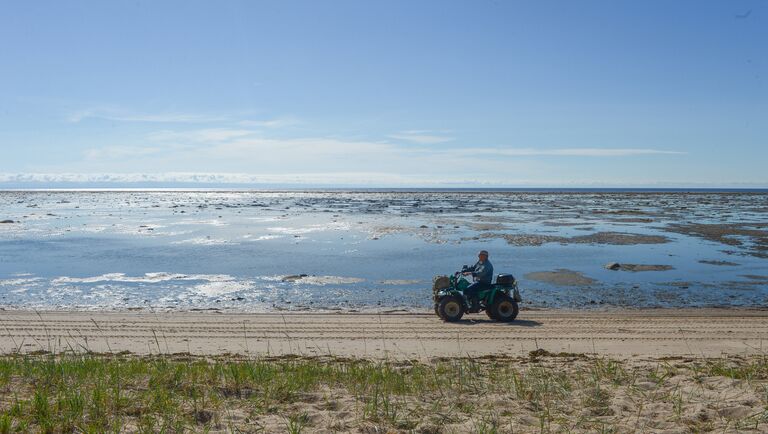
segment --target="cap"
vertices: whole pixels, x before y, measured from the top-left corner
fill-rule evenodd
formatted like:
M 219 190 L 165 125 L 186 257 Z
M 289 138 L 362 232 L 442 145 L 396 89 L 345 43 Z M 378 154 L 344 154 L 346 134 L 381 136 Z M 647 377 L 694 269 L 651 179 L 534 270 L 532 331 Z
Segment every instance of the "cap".
M 481 255 L 489 256 L 488 251 L 484 250 L 482 250 L 478 252 L 478 256 Z

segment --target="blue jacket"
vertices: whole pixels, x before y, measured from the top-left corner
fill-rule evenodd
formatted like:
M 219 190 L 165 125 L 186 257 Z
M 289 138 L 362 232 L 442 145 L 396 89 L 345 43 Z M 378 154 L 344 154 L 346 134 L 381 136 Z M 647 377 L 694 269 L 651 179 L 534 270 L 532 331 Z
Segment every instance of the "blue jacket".
M 484 283 L 491 284 L 493 277 L 493 266 L 489 260 L 487 260 L 483 262 L 478 261 L 473 267 L 472 275 L 474 276 L 476 281 Z

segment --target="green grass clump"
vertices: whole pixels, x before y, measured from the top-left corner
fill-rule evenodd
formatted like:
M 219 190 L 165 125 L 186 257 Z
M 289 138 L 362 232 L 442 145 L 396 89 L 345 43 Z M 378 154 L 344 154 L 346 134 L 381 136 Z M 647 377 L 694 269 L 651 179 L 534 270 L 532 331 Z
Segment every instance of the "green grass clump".
M 764 359 L 734 359 L 702 360 L 673 365 L 666 361 L 636 365 L 609 359 L 540 354 L 534 359 L 452 359 L 429 362 L 411 362 L 297 358 L 263 359 L 105 356 L 68 354 L 64 355 L 17 355 L 0 357 L 0 434 L 14 432 L 169 432 L 219 430 L 235 431 L 244 427 L 260 426 L 266 431 L 299 433 L 321 428 L 350 432 L 371 424 L 384 430 L 435 432 L 581 431 L 616 432 L 643 428 L 635 426 L 637 420 L 658 417 L 651 408 L 654 403 L 670 407 L 670 415 L 658 423 L 674 423 L 678 429 L 738 427 L 765 430 L 768 417 L 766 410 L 768 369 Z M 748 380 L 748 393 L 753 393 L 756 411 L 737 421 L 717 419 L 718 408 L 738 403 L 710 403 L 711 413 L 691 414 L 706 398 L 695 389 L 706 376 Z
M 719 359 L 706 361 L 701 368 L 702 373 L 709 376 L 720 376 L 734 379 L 747 380 L 764 380 L 768 379 L 768 359 L 764 357 L 746 360 L 740 359 Z

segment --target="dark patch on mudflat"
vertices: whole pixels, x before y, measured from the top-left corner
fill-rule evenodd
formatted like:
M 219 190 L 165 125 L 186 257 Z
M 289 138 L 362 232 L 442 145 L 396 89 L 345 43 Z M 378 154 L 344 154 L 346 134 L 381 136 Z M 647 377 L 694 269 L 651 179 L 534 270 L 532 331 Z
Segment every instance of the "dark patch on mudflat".
M 631 233 L 617 232 L 599 232 L 594 234 L 572 237 L 568 239 L 570 243 L 600 244 L 623 245 L 656 244 L 663 244 L 671 241 L 667 237 L 659 235 L 647 235 Z
M 743 247 L 747 254 L 757 257 L 768 258 L 768 230 L 763 229 L 768 227 L 768 223 L 757 223 L 711 224 L 682 224 L 674 223 L 662 229 L 668 232 L 672 232 L 690 236 L 702 238 L 707 240 L 731 246 Z M 745 246 L 745 241 L 749 242 Z
M 662 265 L 642 264 L 638 264 L 614 263 L 610 265 L 605 267 L 612 270 L 621 271 L 638 272 L 651 271 L 666 271 L 675 269 L 670 265 Z
M 542 271 L 529 273 L 525 275 L 525 279 L 533 280 L 556 285 L 565 286 L 586 286 L 594 284 L 598 281 L 586 276 L 579 272 L 566 269 L 558 269 L 553 271 Z
M 749 275 L 744 275 L 742 276 L 748 279 L 760 281 L 768 281 L 768 276 L 759 275 L 755 275 L 747 274 Z
M 613 222 L 624 223 L 650 223 L 654 222 L 654 219 L 648 218 L 617 218 L 615 219 L 609 220 Z
M 500 238 L 504 239 L 510 244 L 518 246 L 538 246 L 548 243 L 559 243 L 564 245 L 571 244 L 590 244 L 623 245 L 660 244 L 668 243 L 670 239 L 664 236 L 658 235 L 648 235 L 632 233 L 616 232 L 598 232 L 593 234 L 569 237 L 533 234 L 506 234 L 486 233 L 482 234 L 477 237 L 467 238 L 465 240 Z
M 718 266 L 736 266 L 740 265 L 740 264 L 728 261 L 716 260 L 700 260 L 699 263 Z

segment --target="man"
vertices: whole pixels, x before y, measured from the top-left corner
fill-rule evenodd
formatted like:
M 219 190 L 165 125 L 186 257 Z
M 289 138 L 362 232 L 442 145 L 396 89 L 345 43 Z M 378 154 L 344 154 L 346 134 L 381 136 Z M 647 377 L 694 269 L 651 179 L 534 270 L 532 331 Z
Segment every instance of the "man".
M 478 262 L 473 266 L 471 271 L 463 274 L 467 275 L 472 274 L 474 281 L 464 292 L 471 304 L 470 311 L 477 311 L 479 307 L 479 300 L 476 298 L 479 291 L 490 288 L 492 284 L 493 272 L 493 266 L 488 259 L 488 252 L 485 250 L 481 250 L 478 254 Z

